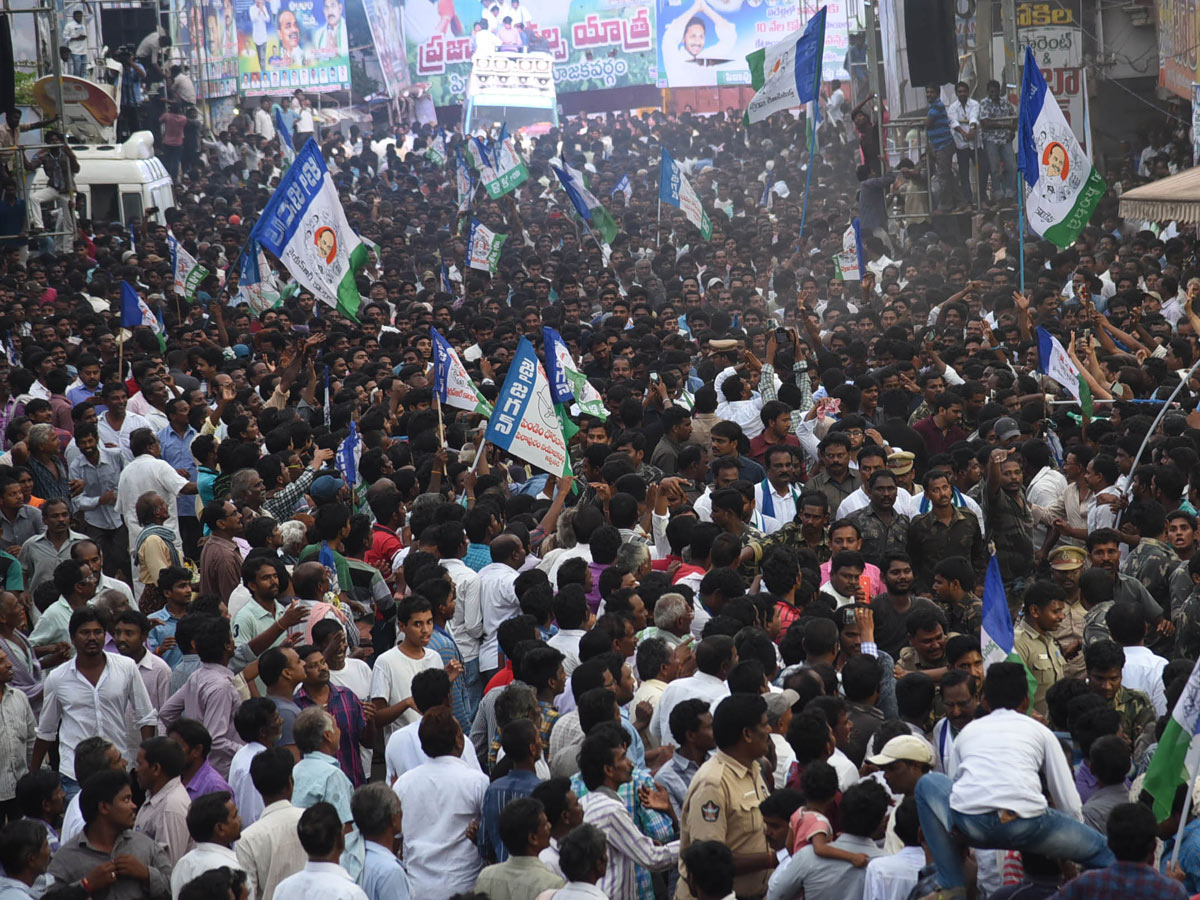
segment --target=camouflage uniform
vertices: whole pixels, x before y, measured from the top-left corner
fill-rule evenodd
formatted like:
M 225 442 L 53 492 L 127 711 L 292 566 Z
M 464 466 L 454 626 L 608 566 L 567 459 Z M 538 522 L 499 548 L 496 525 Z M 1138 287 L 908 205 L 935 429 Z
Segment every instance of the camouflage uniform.
M 1172 622 L 1176 629 L 1176 652 L 1179 657 L 1192 660 L 1200 656 L 1200 586 L 1193 586 L 1193 590 L 1173 609 Z
M 908 419 L 908 424 L 910 428 L 916 422 L 933 415 L 934 411 L 929 403 L 922 400 L 921 404 L 915 409 Z
M 1106 616 L 1108 611 L 1114 605 L 1114 601 L 1104 601 L 1090 608 L 1087 612 L 1084 619 L 1083 640 L 1085 648 L 1100 640 L 1111 640 L 1111 636 L 1106 623 Z
M 755 550 L 754 564 L 755 570 L 770 550 L 780 547 L 785 547 L 794 551 L 806 548 L 815 554 L 818 564 L 822 564 L 830 559 L 832 555 L 829 542 L 829 531 L 827 527 L 824 531 L 821 543 L 815 547 L 804 540 L 801 523 L 793 521 L 783 524 L 781 528 L 764 538 L 752 540 L 745 545 Z
M 1179 564 L 1179 558 L 1173 547 L 1160 540 L 1152 538 L 1142 538 L 1137 545 L 1130 553 L 1121 567 L 1121 572 L 1139 580 L 1147 589 L 1151 596 L 1164 611 L 1170 609 L 1170 576 Z
M 1037 684 L 1033 700 L 1034 711 L 1044 716 L 1049 715 L 1045 698 L 1048 690 L 1065 676 L 1067 662 L 1053 636 L 1040 631 L 1027 620 L 1023 619 L 1014 628 L 1014 649 Z
M 913 518 L 910 524 L 907 540 L 907 551 L 913 561 L 915 584 L 918 590 L 931 590 L 935 568 L 938 562 L 950 556 L 961 556 L 968 559 L 975 570 L 978 581 L 982 584 L 989 556 L 975 514 L 970 510 L 955 507 L 950 524 L 943 525 L 932 510 Z
M 1033 572 L 1032 516 L 1023 494 L 1012 496 L 1002 489 L 993 494 L 984 489 L 982 505 L 985 517 L 986 539 L 995 544 L 995 552 L 1005 585 L 1015 580 L 1029 577 Z
M 861 554 L 865 560 L 883 569 L 883 557 L 890 552 L 906 552 L 910 518 L 894 511 L 891 523 L 885 523 L 879 516 L 873 505 L 869 505 L 851 514 L 848 518 L 858 527 L 862 540 Z
M 831 519 L 836 519 L 836 512 L 843 501 L 861 487 L 861 480 L 856 471 L 848 470 L 846 476 L 839 482 L 832 479 L 828 472 L 822 471 L 810 478 L 806 485 L 806 491 L 815 489 L 823 493 L 828 501 Z
M 980 632 L 982 615 L 982 600 L 971 593 L 966 593 L 963 597 L 947 605 L 939 604 L 948 620 L 948 632 L 956 632 L 978 636 Z
M 1156 740 L 1156 713 L 1148 696 L 1143 692 L 1122 687 L 1109 705 L 1121 714 L 1122 730 L 1133 746 L 1135 763 L 1139 762 L 1147 750 Z

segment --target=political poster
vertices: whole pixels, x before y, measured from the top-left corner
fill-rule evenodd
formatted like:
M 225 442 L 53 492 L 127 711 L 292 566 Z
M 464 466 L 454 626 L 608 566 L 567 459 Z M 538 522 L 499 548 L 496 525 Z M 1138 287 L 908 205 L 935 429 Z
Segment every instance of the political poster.
M 343 0 L 235 0 L 238 43 L 238 79 L 241 92 L 250 95 L 290 95 L 299 87 L 309 94 L 345 90 L 350 88 L 349 47 Z
M 411 83 L 398 0 L 362 0 L 364 11 L 373 40 L 377 59 L 384 79 L 386 92 L 390 97 L 395 98 Z
M 822 81 L 850 78 L 843 64 L 849 48 L 849 27 L 846 0 L 657 0 L 658 87 L 708 87 L 751 84 L 751 74 L 746 57 L 756 51 L 772 46 L 794 32 L 801 32 L 822 7 L 826 10 L 822 74 Z
M 655 50 L 655 0 L 575 0 L 565 3 L 555 0 L 489 0 L 481 7 L 479 0 L 418 0 L 406 3 L 403 10 L 407 54 L 412 82 L 430 82 L 430 93 L 435 105 L 460 103 L 466 91 L 475 44 L 472 34 L 476 23 L 486 17 L 495 22 L 497 31 L 507 16 L 520 31 L 520 42 L 524 49 L 549 53 L 553 60 L 553 72 L 557 93 L 656 84 L 658 59 Z
M 188 56 L 198 99 L 230 97 L 237 94 L 238 76 L 238 54 L 237 31 L 234 0 L 199 0 L 193 3 L 182 0 L 171 0 L 170 28 L 173 46 Z

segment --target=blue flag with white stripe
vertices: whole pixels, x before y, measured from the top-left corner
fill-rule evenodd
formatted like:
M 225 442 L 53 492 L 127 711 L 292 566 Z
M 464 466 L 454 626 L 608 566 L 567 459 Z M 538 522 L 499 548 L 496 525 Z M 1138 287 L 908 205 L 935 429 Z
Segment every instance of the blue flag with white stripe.
M 359 482 L 358 467 L 362 452 L 362 445 L 355 421 L 351 421 L 348 434 L 338 447 L 335 458 L 336 465 L 348 485 L 354 488 Z

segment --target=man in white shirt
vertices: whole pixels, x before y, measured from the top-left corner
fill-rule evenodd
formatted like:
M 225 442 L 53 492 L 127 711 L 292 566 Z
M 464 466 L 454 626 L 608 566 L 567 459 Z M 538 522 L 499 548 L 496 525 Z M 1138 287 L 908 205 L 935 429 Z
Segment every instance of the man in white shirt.
M 460 759 L 466 742 L 458 723 L 448 708 L 433 708 L 425 715 L 418 730 L 421 748 L 431 761 L 407 772 L 398 779 L 393 786 L 404 810 L 436 811 L 436 815 L 405 815 L 403 825 L 403 857 L 409 872 L 412 895 L 427 900 L 447 900 L 456 893 L 472 891 L 484 863 L 476 843 L 463 838 L 472 821 L 481 819 L 489 778 L 483 772 L 468 766 Z
M 397 623 L 403 634 L 401 642 L 378 657 L 373 672 L 370 693 L 376 709 L 376 725 L 384 725 L 387 739 L 403 725 L 419 721 L 421 716 L 416 710 L 411 691 L 412 681 L 416 674 L 427 669 L 443 669 L 442 659 L 438 652 L 428 646 L 433 632 L 431 607 L 427 600 L 414 596 L 405 599 L 398 607 Z M 462 675 L 462 666 L 455 660 L 444 667 L 452 680 Z
M 964 82 L 958 82 L 955 87 L 956 100 L 947 106 L 946 110 L 955 146 L 955 153 L 957 160 L 962 205 L 967 208 L 973 207 L 973 193 L 971 188 L 970 171 L 981 143 L 981 132 L 979 123 L 980 111 L 980 103 L 970 97 L 970 87 Z
M 254 112 L 254 130 L 268 143 L 276 138 L 276 133 L 271 108 L 271 100 L 265 97 L 261 99 L 260 107 Z
M 297 826 L 304 811 L 291 804 L 294 757 L 287 747 L 271 747 L 257 755 L 251 763 L 250 772 L 254 787 L 261 796 L 264 808 L 257 822 L 246 827 L 237 843 L 236 854 L 240 867 L 247 872 L 251 895 L 258 900 L 272 900 L 280 883 L 305 867 L 307 856 L 298 836 Z M 342 825 L 335 811 L 333 815 L 340 834 Z
M 1161 717 L 1168 711 L 1163 680 L 1163 673 L 1168 661 L 1144 646 L 1147 629 L 1145 613 L 1139 604 L 1120 602 L 1113 605 L 1105 614 L 1105 623 L 1113 640 L 1122 645 L 1126 661 L 1122 668 L 1121 684 L 1127 689 L 1141 691 L 1149 697 L 1157 716 Z
M 701 699 L 709 704 L 710 709 L 715 709 L 717 704 L 730 693 L 726 678 L 736 661 L 736 654 L 731 637 L 719 635 L 703 639 L 696 648 L 697 671 L 694 675 L 670 682 L 662 695 L 651 719 L 650 728 L 652 734 L 657 735 L 661 746 L 675 745 L 669 726 L 670 713 L 678 703 L 687 699 Z
M 1062 473 L 1052 467 L 1049 447 L 1044 440 L 1030 440 L 1021 445 L 1020 450 L 1025 476 L 1027 482 L 1026 497 L 1030 506 L 1035 509 L 1035 524 L 1038 519 L 1036 508 L 1048 510 L 1064 497 L 1068 486 L 1066 478 Z M 1044 544 L 1047 536 L 1048 525 L 1040 523 L 1033 526 L 1033 546 L 1038 549 Z
M 958 830 L 973 847 L 1025 850 L 1067 859 L 1091 868 L 1109 866 L 1115 859 L 1103 836 L 1082 823 L 1082 807 L 1070 766 L 1051 730 L 1025 714 L 1029 704 L 1026 670 L 1022 664 L 996 662 L 987 672 L 982 693 L 992 713 L 967 725 L 954 740 L 944 774 L 931 771 L 918 781 L 915 792 L 921 828 L 937 869 L 938 883 L 946 898 L 967 896 L 959 843 L 950 833 Z M 1042 790 L 1043 775 L 1055 807 L 1050 809 Z
M 482 693 L 482 685 L 479 678 L 481 643 L 484 633 L 484 618 L 481 596 L 481 575 L 465 564 L 463 560 L 468 548 L 467 536 L 460 522 L 447 522 L 437 529 L 437 544 L 442 566 L 450 576 L 455 585 L 455 608 L 453 617 L 447 625 L 463 658 L 464 668 L 469 685 L 477 689 L 477 694 L 469 697 L 470 705 L 469 710 L 473 717 Z
M 274 892 L 274 900 L 367 900 L 366 894 L 339 863 L 345 846 L 345 839 L 340 815 L 332 804 L 322 801 L 303 811 L 297 826 L 300 842 L 306 852 L 308 860 L 302 871 L 289 876 L 279 883 Z
M 899 852 L 870 859 L 867 865 L 862 896 L 863 900 L 906 900 L 917 882 L 920 869 L 925 865 L 925 854 L 920 842 L 918 814 L 913 796 L 906 796 L 893 813 L 895 832 L 905 846 Z
M 79 785 L 74 763 L 75 747 L 86 738 L 99 735 L 111 742 L 126 759 L 131 758 L 131 750 L 126 743 L 126 708 L 131 707 L 143 739 L 154 737 L 157 718 L 136 663 L 122 656 L 105 652 L 106 632 L 98 611 L 88 606 L 72 614 L 69 629 L 76 656 L 52 670 L 46 679 L 42 706 L 30 769 L 39 769 L 54 741 L 58 738 L 60 758 L 59 771 L 69 796 L 76 793 Z
M 158 493 L 166 503 L 169 515 L 164 525 L 175 537 L 174 544 L 181 559 L 184 553 L 177 515 L 177 498 L 179 494 L 198 494 L 196 481 L 190 481 L 161 458 L 161 445 L 153 429 L 136 429 L 130 436 L 132 459 L 122 471 L 118 484 L 118 507 L 127 524 L 138 522 L 136 511 L 138 498 L 148 492 Z M 132 561 L 134 573 L 138 571 L 136 554 Z M 131 536 L 141 530 L 132 529 Z
M 490 542 L 491 562 L 479 571 L 479 604 L 481 616 L 482 640 L 473 641 L 478 646 L 479 696 L 486 680 L 500 668 L 499 648 L 497 636 L 499 625 L 505 620 L 521 613 L 520 603 L 515 593 L 515 582 L 527 556 L 521 538 L 512 534 L 500 534 Z M 472 714 L 478 703 L 478 698 L 472 698 Z
M 871 445 L 860 448 L 858 462 L 858 473 L 862 481 L 862 486 L 842 500 L 836 511 L 836 518 L 846 518 L 852 513 L 864 508 L 871 504 L 866 488 L 873 472 L 887 469 L 887 453 L 883 448 Z M 904 490 L 899 488 L 894 506 L 895 511 L 912 519 L 920 514 L 920 499 Z
M 390 785 L 407 772 L 431 761 L 429 756 L 422 750 L 419 735 L 420 720 L 402 727 L 391 735 L 385 747 L 386 781 Z M 451 681 L 443 669 L 430 669 L 419 673 L 413 678 L 411 690 L 416 709 L 423 716 L 435 708 L 452 709 Z M 470 768 L 479 769 L 479 762 L 470 743 L 465 741 L 460 757 Z
M 763 399 L 759 393 L 752 390 L 743 376 L 739 375 L 734 366 L 729 366 L 716 377 L 714 384 L 718 397 L 716 413 L 720 418 L 732 421 L 738 424 L 747 438 L 753 439 L 763 432 L 764 426 L 761 417 Z M 782 381 L 776 384 L 777 389 L 782 386 Z
M 273 701 L 265 697 L 253 697 L 240 705 L 234 715 L 234 726 L 239 736 L 245 743 L 234 755 L 230 765 L 228 781 L 233 791 L 233 798 L 241 815 L 243 828 L 253 825 L 262 814 L 264 806 L 261 795 L 253 784 L 250 770 L 253 760 L 269 747 L 273 747 L 282 734 L 283 719 Z
M 229 792 L 218 791 L 199 796 L 193 800 L 187 815 L 188 831 L 195 844 L 193 849 L 184 854 L 174 866 L 171 875 L 171 896 L 176 900 L 184 886 L 207 871 L 221 867 L 242 870 L 232 846 L 241 836 L 242 823 L 237 806 Z

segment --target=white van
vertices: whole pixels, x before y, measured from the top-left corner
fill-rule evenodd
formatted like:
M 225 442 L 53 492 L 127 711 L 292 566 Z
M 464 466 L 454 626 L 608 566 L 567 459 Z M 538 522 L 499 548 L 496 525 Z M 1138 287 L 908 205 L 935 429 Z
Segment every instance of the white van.
M 146 209 L 155 208 L 153 220 L 166 225 L 165 211 L 175 205 L 171 178 L 161 161 L 154 155 L 153 138 L 149 131 L 134 132 L 123 144 L 70 144 L 71 148 L 79 162 L 80 170 L 75 176 L 77 198 L 76 215 L 97 222 L 119 221 L 127 225 L 134 219 L 144 219 Z M 33 179 L 33 191 L 46 185 L 46 174 L 40 169 Z

